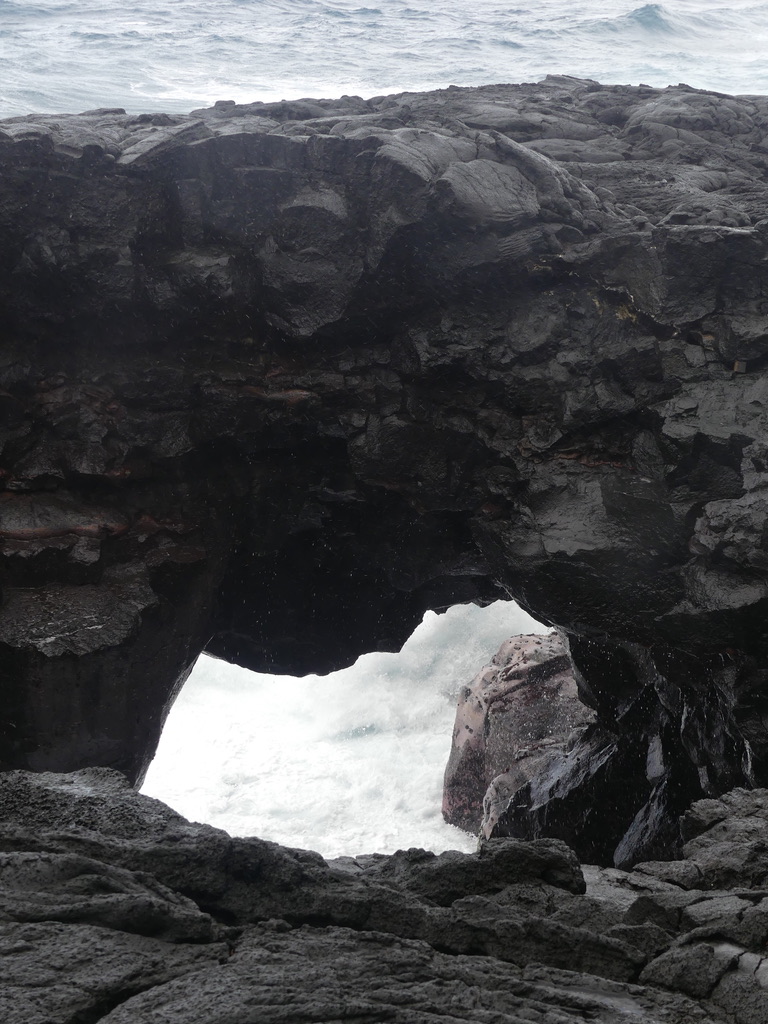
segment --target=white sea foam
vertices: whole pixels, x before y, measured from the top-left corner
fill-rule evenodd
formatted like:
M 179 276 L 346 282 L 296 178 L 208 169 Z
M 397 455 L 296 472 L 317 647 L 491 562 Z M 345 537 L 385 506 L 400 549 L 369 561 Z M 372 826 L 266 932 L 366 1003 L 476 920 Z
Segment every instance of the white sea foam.
M 473 850 L 476 838 L 444 823 L 440 813 L 443 770 L 448 756 L 458 690 L 486 663 L 509 634 L 546 630 L 512 602 L 498 602 L 488 608 L 456 606 L 440 616 L 430 611 L 399 654 L 366 654 L 351 668 L 323 677 L 264 676 L 206 657 L 201 659 L 174 706 L 142 791 L 165 801 L 190 819 L 208 822 L 235 835 L 257 835 L 289 845 L 315 849 L 327 856 L 418 847 Z

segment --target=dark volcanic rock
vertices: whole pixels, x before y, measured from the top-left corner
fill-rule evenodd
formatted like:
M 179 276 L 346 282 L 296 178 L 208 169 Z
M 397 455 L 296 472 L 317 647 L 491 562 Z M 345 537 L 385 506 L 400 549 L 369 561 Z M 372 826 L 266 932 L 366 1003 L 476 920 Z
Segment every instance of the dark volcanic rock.
M 543 83 L 384 97 L 218 106 L 186 116 L 108 112 L 14 118 L 0 123 L 0 540 L 3 546 L 0 618 L 0 767 L 67 770 L 98 763 L 141 778 L 176 692 L 202 648 L 253 668 L 299 673 L 337 668 L 368 649 L 397 649 L 427 608 L 509 594 L 568 637 L 581 697 L 597 713 L 597 724 L 561 766 L 516 803 L 510 828 L 518 835 L 564 837 L 591 859 L 624 864 L 669 856 L 681 846 L 677 817 L 693 799 L 768 780 L 766 701 L 768 334 L 763 281 L 767 247 L 768 100 L 672 88 L 624 87 L 554 76 Z
M 470 831 L 477 831 L 482 822 L 483 833 L 487 836 L 512 795 L 538 773 L 553 755 L 564 750 L 574 730 L 594 721 L 594 714 L 579 700 L 567 648 L 556 634 L 539 635 L 513 636 L 505 642 L 490 662 L 460 694 L 454 727 L 451 750 L 444 777 L 443 814 L 446 821 Z
M 768 979 L 763 958 L 767 920 L 754 872 L 727 890 L 709 889 L 709 882 L 731 870 L 727 848 L 751 822 L 757 836 L 768 805 L 768 791 L 734 792 L 718 804 L 696 805 L 684 828 L 696 834 L 694 860 L 639 865 L 636 871 L 579 867 L 571 851 L 556 841 L 495 840 L 482 844 L 479 854 L 430 854 L 417 850 L 327 862 L 317 855 L 253 839 L 235 839 L 209 826 L 191 824 L 156 800 L 141 796 L 118 774 L 103 768 L 68 774 L 10 772 L 0 775 L 0 955 L 3 969 L 0 1008 L 8 1024 L 69 1024 L 96 1020 L 111 1024 L 213 1024 L 355 1020 L 426 1024 L 437 1021 L 566 1024 L 576 1019 L 613 1024 L 621 1018 L 644 1024 L 763 1024 L 768 1006 Z M 698 873 L 702 848 L 709 848 L 710 879 Z M 680 885 L 671 878 L 696 876 L 701 885 Z M 755 845 L 753 860 L 768 863 Z

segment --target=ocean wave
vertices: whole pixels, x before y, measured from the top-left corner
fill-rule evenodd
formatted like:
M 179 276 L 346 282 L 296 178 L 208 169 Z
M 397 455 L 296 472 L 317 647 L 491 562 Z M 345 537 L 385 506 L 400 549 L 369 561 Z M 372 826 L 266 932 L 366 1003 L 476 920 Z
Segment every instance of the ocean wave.
M 643 30 L 651 32 L 674 32 L 676 28 L 671 14 L 661 4 L 647 4 L 634 10 L 619 20 L 629 24 L 640 26 Z
M 646 4 L 627 13 L 610 18 L 602 18 L 586 21 L 573 27 L 573 31 L 578 33 L 586 31 L 598 36 L 604 33 L 612 36 L 651 35 L 685 35 L 689 29 L 685 17 L 671 11 L 660 4 Z
M 734 37 L 756 33 L 764 37 L 768 4 L 705 8 L 700 5 L 678 5 L 674 8 L 659 4 L 646 4 L 614 17 L 585 20 L 572 26 L 570 30 L 575 33 L 588 32 L 597 36 L 603 33 L 614 36 L 618 35 L 627 38 L 642 36 L 661 37 L 677 37 L 683 41 L 722 34 L 728 38 L 731 46 Z

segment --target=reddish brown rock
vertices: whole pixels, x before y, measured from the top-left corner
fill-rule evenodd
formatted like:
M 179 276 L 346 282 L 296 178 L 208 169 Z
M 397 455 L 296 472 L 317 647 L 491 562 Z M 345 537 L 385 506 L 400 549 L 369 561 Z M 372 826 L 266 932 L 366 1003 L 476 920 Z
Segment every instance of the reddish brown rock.
M 510 796 L 528 781 L 539 767 L 555 753 L 563 751 L 573 730 L 594 720 L 594 713 L 579 701 L 568 652 L 559 635 L 517 635 L 505 641 L 492 660 L 461 693 L 457 709 L 451 752 L 445 774 L 443 800 L 443 817 L 450 823 L 472 831 L 478 830 L 484 815 L 484 796 L 486 800 L 485 817 L 493 823 L 505 809 Z

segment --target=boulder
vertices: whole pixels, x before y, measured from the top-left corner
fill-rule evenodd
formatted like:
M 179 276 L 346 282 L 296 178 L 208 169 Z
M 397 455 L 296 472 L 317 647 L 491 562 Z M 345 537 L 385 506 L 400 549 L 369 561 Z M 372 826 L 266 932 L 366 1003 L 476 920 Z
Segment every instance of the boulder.
M 452 745 L 444 777 L 443 814 L 446 821 L 469 831 L 477 831 L 481 826 L 486 837 L 511 798 L 555 754 L 564 752 L 574 730 L 594 721 L 594 713 L 580 701 L 566 645 L 556 634 L 542 635 L 512 636 L 504 642 L 493 658 L 460 693 L 453 732 Z

